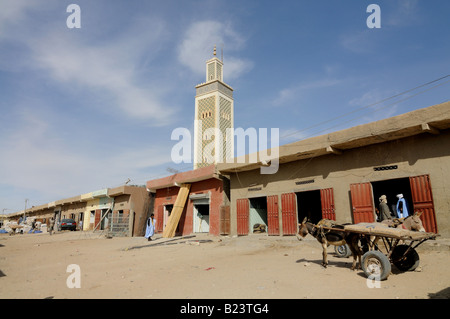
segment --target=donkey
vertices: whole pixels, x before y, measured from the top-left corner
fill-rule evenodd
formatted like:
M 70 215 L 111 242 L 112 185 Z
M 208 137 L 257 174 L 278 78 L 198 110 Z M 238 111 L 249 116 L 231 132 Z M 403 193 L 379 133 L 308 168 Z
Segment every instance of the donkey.
M 383 220 L 381 223 L 393 228 L 409 230 L 413 231 L 426 232 L 425 228 L 423 226 L 420 216 L 422 215 L 423 211 L 421 212 L 415 212 L 414 215 L 410 215 L 404 218 L 399 218 L 401 219 L 396 218 L 392 220 Z M 379 236 L 371 236 L 370 239 L 372 243 L 372 248 L 377 246 L 377 244 L 380 238 Z
M 347 243 L 352 253 L 353 257 L 352 270 L 356 269 L 357 258 L 360 266 L 361 266 L 361 258 L 362 252 L 358 245 L 359 239 L 359 234 L 355 233 L 351 233 L 339 230 L 342 226 L 338 225 L 333 221 L 323 219 L 316 225 L 313 224 L 305 218 L 299 226 L 299 235 L 304 238 L 308 233 L 318 240 L 321 244 L 323 249 L 323 258 L 322 265 L 325 269 L 328 265 L 327 254 L 327 248 L 330 244 L 337 246 L 343 245 Z M 322 226 L 337 228 L 332 230 L 322 228 Z
M 426 231 L 424 227 L 420 218 L 421 214 L 422 216 L 423 211 L 421 212 L 417 212 L 413 215 L 411 215 L 405 218 L 400 219 L 401 224 L 396 227 L 399 228 L 415 231 L 424 232 Z
M 422 222 L 420 218 L 420 217 L 423 212 L 416 212 L 415 214 L 404 218 L 397 218 L 390 220 L 384 220 L 380 223 L 388 225 L 389 227 L 409 230 L 416 231 L 425 232 Z

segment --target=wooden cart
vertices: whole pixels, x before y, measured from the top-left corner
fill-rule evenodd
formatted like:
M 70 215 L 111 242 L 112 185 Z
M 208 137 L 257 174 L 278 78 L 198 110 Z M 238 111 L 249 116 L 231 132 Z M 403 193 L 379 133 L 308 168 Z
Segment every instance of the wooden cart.
M 360 234 L 360 243 L 364 253 L 361 259 L 361 266 L 367 277 L 376 280 L 386 280 L 391 272 L 391 263 L 395 265 L 400 271 L 414 271 L 419 265 L 420 259 L 416 249 L 421 244 L 430 239 L 435 239 L 438 235 L 434 233 L 413 231 L 396 228 L 392 228 L 380 223 L 359 223 L 359 224 L 342 225 L 345 232 L 356 233 Z

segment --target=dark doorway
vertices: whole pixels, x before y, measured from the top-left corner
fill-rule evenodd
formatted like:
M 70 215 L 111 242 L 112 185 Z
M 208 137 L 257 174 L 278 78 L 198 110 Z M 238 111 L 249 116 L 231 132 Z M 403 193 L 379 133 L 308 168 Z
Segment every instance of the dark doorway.
M 302 222 L 305 217 L 313 223 L 317 223 L 322 219 L 322 215 L 321 198 L 320 190 L 311 190 L 313 191 L 298 192 L 296 193 L 297 201 L 297 205 L 298 221 Z
M 249 211 L 249 225 L 251 233 L 259 233 L 263 232 L 263 233 L 267 232 L 268 223 L 267 218 L 267 197 L 259 197 L 257 198 L 252 198 L 249 200 L 250 204 Z
M 194 232 L 202 233 L 208 233 L 209 231 L 210 219 L 209 204 L 195 204 L 194 207 L 194 215 L 195 213 L 193 226 L 194 228 Z
M 395 218 L 397 217 L 396 212 L 396 206 L 398 199 L 396 194 L 402 194 L 406 201 L 408 208 L 409 213 L 412 214 L 413 208 L 413 204 L 412 199 L 410 182 L 409 178 L 401 178 L 399 179 L 393 179 L 374 182 L 370 183 L 372 184 L 374 199 L 374 206 L 376 209 L 377 215 L 378 217 L 379 205 L 379 199 L 382 195 L 386 195 L 388 205 L 390 209 L 392 217 Z

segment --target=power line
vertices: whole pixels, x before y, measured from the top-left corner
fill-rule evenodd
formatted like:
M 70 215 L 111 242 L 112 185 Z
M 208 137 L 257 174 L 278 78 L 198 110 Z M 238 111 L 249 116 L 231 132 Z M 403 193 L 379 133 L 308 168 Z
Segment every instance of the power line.
M 337 124 L 307 136 L 304 138 L 310 137 L 316 134 L 324 132 L 328 130 L 339 126 L 345 124 L 349 123 L 356 120 L 373 113 L 378 112 L 391 106 L 400 103 L 431 90 L 435 88 L 443 85 L 450 82 L 450 80 L 445 82 L 444 82 L 425 90 L 419 92 L 415 94 L 398 101 L 389 104 L 370 112 L 364 114 L 355 118 L 353 118 L 344 122 L 340 123 Z
M 450 74 L 428 82 L 415 87 L 379 101 L 362 107 L 351 111 L 334 118 L 330 119 L 297 131 L 285 135 L 279 138 L 284 139 L 300 132 L 306 131 L 311 129 L 322 125 L 336 120 L 345 117 L 349 115 L 363 110 L 382 103 L 400 96 L 413 91 L 442 80 L 450 76 Z M 405 100 L 403 100 L 396 102 L 397 104 Z M 418 96 L 416 94 L 410 97 Z M 432 87 L 434 88 L 441 85 L 439 85 Z M 443 84 L 448 83 L 448 81 L 443 83 Z M 426 90 L 420 93 L 428 91 Z M 377 110 L 373 111 L 376 112 Z

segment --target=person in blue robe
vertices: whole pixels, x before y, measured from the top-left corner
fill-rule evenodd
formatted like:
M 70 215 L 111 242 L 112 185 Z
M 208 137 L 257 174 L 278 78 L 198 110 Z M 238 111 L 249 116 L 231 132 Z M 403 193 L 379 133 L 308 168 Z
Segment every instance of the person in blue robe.
M 147 221 L 145 237 L 146 238 L 150 241 L 152 240 L 151 238 L 154 234 L 155 229 L 155 225 L 154 214 L 151 214 Z
M 409 216 L 406 200 L 403 198 L 403 194 L 398 194 L 397 197 L 398 199 L 396 209 L 398 218 L 405 218 Z

